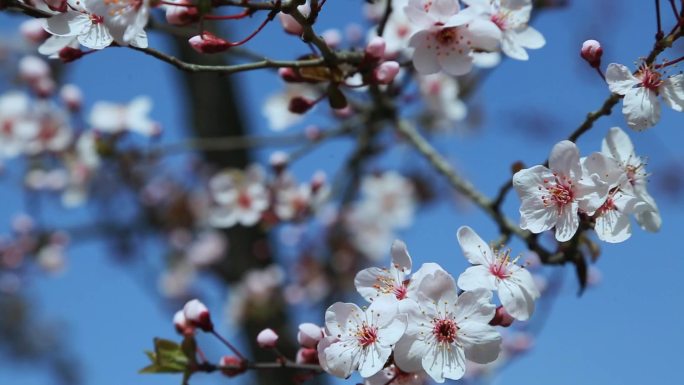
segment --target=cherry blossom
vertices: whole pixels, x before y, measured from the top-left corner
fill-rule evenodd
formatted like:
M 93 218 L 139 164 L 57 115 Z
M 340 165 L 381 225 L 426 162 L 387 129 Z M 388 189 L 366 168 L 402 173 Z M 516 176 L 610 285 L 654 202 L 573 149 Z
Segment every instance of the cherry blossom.
M 391 13 L 389 18 L 386 23 L 383 36 L 386 44 L 385 54 L 389 57 L 395 57 L 402 53 L 409 55 L 412 53 L 413 49 L 408 46 L 410 38 L 416 30 L 414 25 L 410 21 L 403 10 L 408 4 L 408 0 L 385 0 L 377 1 L 372 4 L 365 4 L 367 16 L 375 21 L 380 20 L 386 6 L 387 1 L 392 1 L 392 6 L 395 11 Z M 371 28 L 368 33 L 368 41 L 377 36 L 377 28 Z
M 158 123 L 150 119 L 148 115 L 152 108 L 152 101 L 149 97 L 143 96 L 138 96 L 126 105 L 116 103 L 101 101 L 94 104 L 89 115 L 89 122 L 92 127 L 101 132 L 111 134 L 115 134 L 127 131 L 132 131 L 147 136 L 152 136 L 160 134 L 160 127 Z
M 214 176 L 210 182 L 210 189 L 217 206 L 210 213 L 209 220 L 212 225 L 219 227 L 229 227 L 239 224 L 246 226 L 255 225 L 261 218 L 261 213 L 269 207 L 268 193 L 263 183 L 263 176 L 260 169 L 252 168 L 245 173 L 238 170 L 231 170 L 222 172 Z
M 521 217 L 520 227 L 535 233 L 539 233 L 555 227 L 555 236 L 557 240 L 562 242 L 571 239 L 577 230 L 579 225 L 578 210 L 591 216 L 603 203 L 608 193 L 609 185 L 600 181 L 599 175 L 584 175 L 579 156 L 579 152 L 575 144 L 566 140 L 560 142 L 553 147 L 549 159 L 549 168 L 540 165 L 518 171 L 513 177 L 513 185 L 522 201 L 520 209 Z
M 534 301 L 539 298 L 540 294 L 529 271 L 516 264 L 517 258 L 510 260 L 510 250 L 496 252 L 490 247 L 468 226 L 464 226 L 458 229 L 457 235 L 459 243 L 467 260 L 474 265 L 465 270 L 458 278 L 458 286 L 462 289 L 467 291 L 481 288 L 498 292 L 499 299 L 508 313 L 518 320 L 527 320 L 532 314 L 534 310 Z
M 438 271 L 445 273 L 443 269 L 438 265 L 434 263 L 425 263 L 413 276 L 409 278 L 412 266 L 412 261 L 405 243 L 399 240 L 395 240 L 392 245 L 391 250 L 392 262 L 389 268 L 384 268 L 372 267 L 359 271 L 354 280 L 356 288 L 360 295 L 370 302 L 372 302 L 380 297 L 387 296 L 393 297 L 400 301 L 407 298 L 415 299 L 419 288 L 424 279 L 434 279 L 434 275 Z M 403 304 L 400 304 L 400 309 L 402 309 Z M 434 281 L 436 285 L 438 281 Z
M 407 327 L 406 315 L 398 314 L 397 303 L 395 299 L 388 297 L 377 298 L 364 312 L 356 304 L 338 302 L 329 307 L 325 315 L 326 326 L 328 337 L 324 338 L 318 346 L 319 359 L 323 368 L 329 373 L 338 377 L 346 378 L 350 376 L 353 371 L 358 370 L 361 376 L 367 378 L 379 372 L 384 366 L 392 351 L 392 347 L 400 339 Z
M 459 5 L 457 1 L 447 0 L 409 0 L 408 4 L 404 9 L 410 21 L 417 27 L 418 31 L 410 37 L 409 45 L 415 49 L 413 56 L 413 63 L 418 73 L 423 74 L 437 73 L 441 70 L 455 76 L 463 75 L 471 71 L 473 63 L 472 50 L 493 51 L 497 49 L 501 38 L 501 32 L 494 23 L 489 20 L 470 13 L 459 13 Z
M 77 2 L 68 8 L 66 12 L 57 14 L 46 20 L 44 27 L 46 31 L 55 36 L 68 37 L 76 37 L 78 42 L 85 47 L 92 49 L 102 49 L 112 44 L 113 38 L 104 22 L 104 16 L 90 12 L 84 2 Z
M 488 324 L 495 314 L 496 307 L 491 303 L 492 291 L 482 289 L 465 292 L 459 296 L 453 283 L 452 288 L 433 298 L 424 296 L 408 310 L 408 325 L 405 336 L 396 344 L 394 355 L 396 365 L 404 372 L 417 372 L 423 370 L 435 381 L 441 383 L 448 379 L 459 380 L 465 373 L 466 359 L 480 363 L 494 362 L 500 351 L 501 337 L 494 327 Z
M 467 106 L 458 98 L 459 90 L 458 82 L 454 77 L 440 73 L 427 75 L 417 77 L 419 84 L 421 94 L 424 99 L 427 111 L 426 116 L 429 120 L 429 123 L 438 129 L 442 129 L 447 130 L 453 127 L 458 122 L 464 120 L 467 114 Z
M 0 96 L 0 156 L 7 158 L 12 158 L 22 153 L 25 149 L 26 143 L 38 132 L 39 128 L 38 122 L 31 118 L 30 112 L 31 108 L 31 100 L 26 94 L 15 91 L 11 91 Z
M 514 59 L 521 60 L 528 60 L 529 57 L 525 49 L 537 49 L 545 46 L 545 39 L 537 30 L 527 25 L 532 8 L 530 0 L 525 2 L 505 0 L 462 0 L 465 4 L 469 5 L 468 11 L 487 17 L 501 30 L 501 50 L 508 56 Z
M 612 157 L 617 163 L 617 165 L 626 177 L 628 183 L 622 187 L 625 192 L 635 196 L 638 199 L 640 208 L 636 213 L 636 219 L 639 225 L 645 230 L 654 232 L 659 230 L 662 222 L 659 211 L 654 199 L 647 190 L 648 174 L 645 170 L 646 160 L 636 155 L 633 145 L 628 135 L 618 127 L 612 127 L 609 132 L 602 142 L 602 147 L 601 151 L 604 155 Z
M 132 45 L 143 48 L 147 48 L 147 37 L 144 28 L 148 24 L 150 6 L 151 0 L 85 0 L 85 5 L 88 10 L 94 14 L 100 15 L 104 18 L 104 22 L 114 40 L 121 45 Z
M 384 385 L 388 384 L 397 385 L 421 385 L 425 384 L 427 375 L 423 372 L 411 373 L 404 372 L 395 365 L 390 365 L 364 381 L 364 385 Z
M 679 74 L 663 79 L 663 73 L 659 72 L 655 66 L 642 65 L 634 75 L 624 64 L 610 63 L 606 71 L 606 80 L 611 92 L 624 96 L 622 111 L 630 128 L 640 131 L 655 125 L 660 119 L 660 105 L 658 98 L 659 94 L 667 106 L 678 112 L 684 111 L 684 74 Z
M 363 198 L 357 209 L 374 218 L 375 221 L 381 222 L 393 228 L 405 228 L 411 225 L 415 211 L 415 194 L 413 185 L 409 179 L 394 171 L 389 171 L 378 175 L 371 175 L 363 178 L 360 189 Z

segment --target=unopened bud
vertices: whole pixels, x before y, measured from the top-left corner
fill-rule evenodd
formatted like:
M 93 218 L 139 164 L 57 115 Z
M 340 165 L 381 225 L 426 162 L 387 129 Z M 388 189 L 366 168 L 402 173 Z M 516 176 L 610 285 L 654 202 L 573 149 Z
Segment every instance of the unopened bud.
M 366 60 L 374 61 L 378 61 L 383 58 L 385 53 L 386 45 L 385 39 L 379 36 L 374 36 L 376 37 L 371 38 L 367 45 L 365 49 L 365 54 Z
M 388 61 L 382 63 L 374 69 L 373 76 L 376 83 L 381 84 L 388 84 L 392 83 L 399 72 L 400 68 L 399 62 L 392 61 Z
M 199 20 L 199 15 L 197 7 L 193 6 L 188 6 L 193 4 L 187 0 L 176 0 L 174 3 L 179 5 L 169 5 L 166 9 L 166 19 L 169 24 L 180 26 L 186 25 L 195 22 Z
M 303 114 L 310 110 L 315 104 L 315 102 L 301 96 L 294 96 L 290 101 L 288 106 L 288 110 L 293 113 L 298 114 Z
M 281 13 L 278 15 L 282 26 L 285 32 L 297 36 L 301 36 L 303 32 L 303 27 L 290 14 Z
M 514 319 L 505 309 L 503 306 L 497 306 L 495 314 L 493 318 L 489 323 L 489 325 L 496 326 L 508 327 L 513 323 Z
M 581 53 L 580 51 L 581 57 L 589 63 L 591 67 L 596 68 L 600 67 L 601 59 L 603 52 L 602 48 L 599 42 L 595 40 L 587 40 L 582 44 Z
M 64 63 L 69 63 L 81 58 L 85 53 L 79 49 L 67 46 L 61 49 L 58 54 L 59 59 Z
M 297 340 L 300 345 L 305 348 L 315 348 L 319 340 L 323 339 L 323 333 L 321 327 L 315 324 L 311 323 L 303 323 L 299 325 L 299 331 L 297 335 Z M 325 177 L 323 174 L 321 185 L 325 181 Z M 313 188 L 314 182 L 312 179 L 312 190 Z
M 65 104 L 70 111 L 79 111 L 82 105 L 83 96 L 81 90 L 76 86 L 72 84 L 65 84 L 60 90 L 59 94 L 63 103 Z
M 279 76 L 285 81 L 288 82 L 301 82 L 304 80 L 303 79 L 294 69 L 290 68 L 279 68 L 278 71 Z
M 193 299 L 185 304 L 183 311 L 185 319 L 192 325 L 199 328 L 205 332 L 209 332 L 213 331 L 213 325 L 208 308 L 201 302 L 197 299 Z
M 257 336 L 257 342 L 261 348 L 274 348 L 276 345 L 279 337 L 272 329 L 266 328 L 260 332 Z
M 23 22 L 19 27 L 21 35 L 27 40 L 35 44 L 40 44 L 44 42 L 47 38 L 51 36 L 43 27 L 43 22 L 39 19 L 31 19 Z
M 231 47 L 230 42 L 220 38 L 213 34 L 209 32 L 204 32 L 199 35 L 194 36 L 189 39 L 189 43 L 194 50 L 200 53 L 209 54 L 224 52 Z
M 229 377 L 233 377 L 238 375 L 246 371 L 245 361 L 235 356 L 223 356 L 219 361 L 219 365 L 221 372 L 225 375 Z
M 287 167 L 289 160 L 289 156 L 285 152 L 279 151 L 275 151 L 277 152 L 272 153 L 269 160 L 269 163 L 276 173 L 280 173 Z
M 179 334 L 184 335 L 193 334 L 194 328 L 190 325 L 185 317 L 183 310 L 178 310 L 175 314 L 173 318 L 174 327 Z
M 296 355 L 296 364 L 318 364 L 318 354 L 316 348 L 300 348 Z

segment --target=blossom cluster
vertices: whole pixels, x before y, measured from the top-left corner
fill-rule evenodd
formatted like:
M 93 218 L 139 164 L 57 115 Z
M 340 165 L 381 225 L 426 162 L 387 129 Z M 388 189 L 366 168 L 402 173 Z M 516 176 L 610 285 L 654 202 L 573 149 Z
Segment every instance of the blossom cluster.
M 658 207 L 646 188 L 648 175 L 645 170 L 645 160 L 635 154 L 633 145 L 627 134 L 618 127 L 612 127 L 603 141 L 601 151 L 581 158 L 577 146 L 569 141 L 561 141 L 553 147 L 549 158 L 548 167 L 540 165 L 518 171 L 513 177 L 513 184 L 522 202 L 520 209 L 521 218 L 520 227 L 537 234 L 554 228 L 557 241 L 566 242 L 574 236 L 582 222 L 592 226 L 601 240 L 614 243 L 624 241 L 631 236 L 630 215 L 634 215 L 639 225 L 647 231 L 658 231 L 661 223 Z

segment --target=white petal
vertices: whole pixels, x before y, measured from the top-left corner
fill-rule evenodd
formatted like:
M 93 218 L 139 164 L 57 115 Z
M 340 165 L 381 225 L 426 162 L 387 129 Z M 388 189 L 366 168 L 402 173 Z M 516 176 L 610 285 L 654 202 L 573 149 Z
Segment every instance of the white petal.
M 572 203 L 565 205 L 561 211 L 556 224 L 555 236 L 558 241 L 563 242 L 570 240 L 576 232 L 579 226 L 578 205 L 576 202 L 572 202 Z
M 104 24 L 95 24 L 85 33 L 78 36 L 78 40 L 80 44 L 88 48 L 95 49 L 102 49 L 110 45 L 113 40 L 112 36 L 109 33 Z
M 341 341 L 330 344 L 324 351 L 327 368 L 327 372 L 335 376 L 342 378 L 346 378 L 350 376 L 354 369 L 358 368 L 360 355 L 359 353 L 360 347 L 352 341 Z
M 614 63 L 608 65 L 605 75 L 610 91 L 617 94 L 624 95 L 631 89 L 640 82 L 637 78 L 633 76 L 630 70 L 625 65 Z
M 354 281 L 356 289 L 363 298 L 370 302 L 379 296 L 392 294 L 391 292 L 387 293 L 384 289 L 384 283 L 388 280 L 394 281 L 396 277 L 392 277 L 388 270 L 376 267 L 372 267 L 359 271 L 357 274 Z
M 658 88 L 666 105 L 678 112 L 684 111 L 684 74 L 678 74 L 663 81 L 662 85 Z
M 581 176 L 581 168 L 579 160 L 579 151 L 575 143 L 567 140 L 564 140 L 554 145 L 549 157 L 549 167 L 552 171 L 575 178 Z
M 471 290 L 475 290 L 481 288 L 489 290 L 496 290 L 496 277 L 490 272 L 488 267 L 481 265 L 473 266 L 466 269 L 459 277 L 457 283 L 459 288 L 466 291 Z
M 422 368 L 422 359 L 426 354 L 428 347 L 429 346 L 422 341 L 416 336 L 405 335 L 396 345 L 394 349 L 394 357 L 395 363 L 403 372 L 419 372 Z
M 544 36 L 534 28 L 528 26 L 524 29 L 519 31 L 514 32 L 516 36 L 515 39 L 518 44 L 526 48 L 531 49 L 538 49 L 544 46 L 546 42 Z
M 510 315 L 516 319 L 523 321 L 528 320 L 534 310 L 534 299 L 524 290 L 514 282 L 511 282 L 507 280 L 502 280 L 498 289 L 498 296 L 503 306 Z
M 493 51 L 497 50 L 502 39 L 502 34 L 500 29 L 494 23 L 487 19 L 480 18 L 476 18 L 469 23 L 466 28 L 472 42 L 472 47 L 475 48 L 486 51 Z M 459 28 L 460 31 L 463 28 Z
M 69 45 L 73 42 L 77 40 L 77 38 L 73 36 L 56 36 L 56 35 L 49 38 L 42 44 L 38 47 L 38 52 L 44 55 L 48 56 L 59 53 L 61 50 Z
M 494 256 L 491 249 L 474 230 L 467 226 L 463 226 L 458 229 L 457 236 L 458 241 L 467 260 L 472 264 L 479 264 L 489 266 L 494 260 Z
M 442 297 L 447 293 L 455 293 L 456 285 L 452 276 L 441 268 L 440 268 L 425 276 L 419 281 L 416 292 L 412 292 L 411 287 L 409 289 L 411 296 L 409 297 L 427 298 L 433 301 Z
M 463 342 L 466 358 L 471 361 L 482 364 L 493 362 L 498 356 L 501 350 L 501 336 L 495 328 L 485 323 L 465 322 L 459 325 L 460 329 L 458 333 L 459 340 Z
M 413 35 L 408 44 L 416 49 L 413 54 L 413 63 L 418 73 L 425 75 L 440 72 L 440 65 L 437 60 L 436 53 L 433 48 L 428 48 L 430 45 L 429 39 L 431 34 L 429 31 L 422 30 Z
M 524 48 L 519 44 L 514 35 L 510 32 L 504 34 L 503 37 L 501 47 L 502 51 L 509 57 L 513 59 L 518 60 L 525 61 L 529 59 L 529 56 Z
M 448 52 L 442 52 L 441 55 L 437 56 L 437 60 L 443 71 L 454 76 L 460 76 L 468 73 L 472 70 L 473 62 L 472 58 L 469 54 L 470 50 L 466 50 L 464 46 L 459 45 L 457 48 Z
M 406 330 L 407 326 L 407 316 L 404 314 L 400 314 L 395 316 L 393 320 L 389 324 L 382 328 L 378 329 L 378 341 L 384 346 L 388 346 L 396 344 L 399 340 L 404 334 Z
M 620 162 L 626 162 L 636 157 L 633 145 L 628 135 L 623 130 L 618 127 L 612 127 L 607 135 L 603 140 L 601 152 L 606 155 L 611 156 L 616 160 Z
M 599 215 L 595 220 L 595 224 L 594 228 L 600 240 L 611 243 L 618 243 L 627 240 L 631 235 L 631 225 L 629 216 L 618 210 L 609 210 Z
M 434 381 L 441 383 L 445 382 L 445 378 L 456 380 L 460 379 L 465 373 L 465 355 L 462 347 L 454 344 L 448 348 L 437 344 L 433 344 L 432 348 L 428 350 L 422 359 L 422 367 Z
M 391 250 L 392 260 L 393 264 L 405 274 L 410 274 L 412 266 L 412 261 L 406 245 L 403 241 L 399 240 L 395 240 L 392 245 Z
M 458 325 L 467 320 L 470 322 L 478 322 L 487 324 L 494 317 L 496 308 L 491 302 L 492 298 L 492 293 L 490 290 L 482 289 L 477 289 L 479 290 L 467 291 L 458 296 L 455 308 L 455 319 Z
M 356 330 L 357 325 L 361 324 L 362 316 L 364 313 L 358 306 L 352 303 L 347 303 L 337 302 L 328 308 L 325 314 L 325 325 L 330 335 L 337 338 L 342 338 L 348 335 L 348 329 Z
M 660 106 L 655 93 L 643 87 L 638 87 L 629 90 L 625 95 L 623 101 L 623 107 L 622 111 L 630 128 L 640 131 L 653 126 L 660 120 Z

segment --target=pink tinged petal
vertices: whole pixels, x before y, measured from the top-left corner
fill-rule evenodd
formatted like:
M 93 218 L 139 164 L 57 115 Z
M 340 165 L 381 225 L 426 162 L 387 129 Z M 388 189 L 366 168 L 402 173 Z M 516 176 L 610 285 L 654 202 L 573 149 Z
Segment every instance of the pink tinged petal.
M 481 238 L 477 233 L 467 226 L 463 226 L 458 229 L 457 236 L 458 241 L 467 260 L 472 264 L 479 264 L 488 266 L 493 263 L 495 258 L 491 249 Z
M 465 354 L 463 348 L 457 345 L 444 346 L 441 344 L 433 344 L 432 348 L 428 350 L 422 359 L 422 367 L 434 381 L 441 383 L 445 382 L 445 378 L 456 380 L 460 379 L 465 374 Z
M 680 112 L 684 111 L 684 74 L 679 74 L 665 79 L 659 88 L 659 91 L 663 98 L 664 103 L 675 111 Z
M 422 359 L 427 353 L 429 346 L 416 336 L 405 335 L 396 345 L 394 348 L 394 357 L 395 363 L 403 372 L 417 372 L 423 369 Z M 429 319 L 424 321 L 429 322 Z
M 495 316 L 496 306 L 491 303 L 492 299 L 492 292 L 489 290 L 481 289 L 471 291 L 467 291 L 458 296 L 455 307 L 455 321 L 459 325 L 467 320 L 469 322 L 478 322 L 486 324 Z
M 623 95 L 640 83 L 638 79 L 632 75 L 631 71 L 625 65 L 614 63 L 608 65 L 605 76 L 611 92 Z
M 489 290 L 496 290 L 496 277 L 490 272 L 489 267 L 481 265 L 473 266 L 466 269 L 459 277 L 457 283 L 459 288 L 466 291 L 475 290 L 481 288 Z
M 472 47 L 478 49 L 486 51 L 493 51 L 497 50 L 502 39 L 502 32 L 494 23 L 487 19 L 481 18 L 476 18 L 469 23 L 465 28 L 468 32 L 466 38 L 470 38 L 472 42 Z
M 640 131 L 653 126 L 660 120 L 660 106 L 655 93 L 643 87 L 638 87 L 628 90 L 623 99 L 623 107 L 622 111 L 630 128 Z
M 349 328 L 350 329 L 356 330 L 357 326 L 361 324 L 361 315 L 363 312 L 356 304 L 337 302 L 328 308 L 325 314 L 325 324 L 329 334 L 334 337 L 341 338 L 347 336 Z
M 385 292 L 383 282 L 391 282 L 396 279 L 390 275 L 388 270 L 376 267 L 372 267 L 359 271 L 357 274 L 354 281 L 356 289 L 363 298 L 370 302 L 371 302 L 378 297 L 385 294 L 392 294 Z
M 393 264 L 405 274 L 410 274 L 412 266 L 412 261 L 406 245 L 403 241 L 399 240 L 395 240 L 391 246 L 391 250 L 392 260 Z
M 556 239 L 560 242 L 564 242 L 569 240 L 573 237 L 577 230 L 579 225 L 578 207 L 579 207 L 577 202 L 572 202 L 571 204 L 564 206 L 560 213 L 556 224 L 555 235 Z
M 604 154 L 612 157 L 619 162 L 626 162 L 632 159 L 636 158 L 634 147 L 628 135 L 623 130 L 618 127 L 612 127 L 602 143 L 602 147 L 601 152 Z
M 354 370 L 358 367 L 360 356 L 360 347 L 356 341 L 350 340 L 334 342 L 324 350 L 324 355 L 328 373 L 341 378 L 348 378 Z
M 418 32 L 412 36 L 409 42 L 410 46 L 415 48 L 413 55 L 413 63 L 418 73 L 425 75 L 439 72 L 441 68 L 436 55 L 434 38 L 431 36 L 431 32 L 423 30 Z M 428 39 L 433 39 L 432 44 Z
M 465 322 L 459 325 L 460 329 L 458 333 L 458 338 L 464 346 L 466 358 L 471 361 L 482 364 L 490 363 L 497 359 L 501 350 L 501 345 L 502 339 L 500 333 L 493 327 L 485 323 Z
M 549 167 L 551 170 L 573 178 L 578 178 L 582 175 L 579 157 L 579 151 L 575 143 L 567 140 L 563 140 L 555 145 L 552 149 L 549 159 Z
M 498 291 L 498 296 L 503 306 L 507 312 L 517 320 L 525 321 L 533 314 L 535 305 L 533 298 L 524 290 L 520 286 L 513 282 L 508 282 L 507 280 L 503 280 L 499 286 Z

